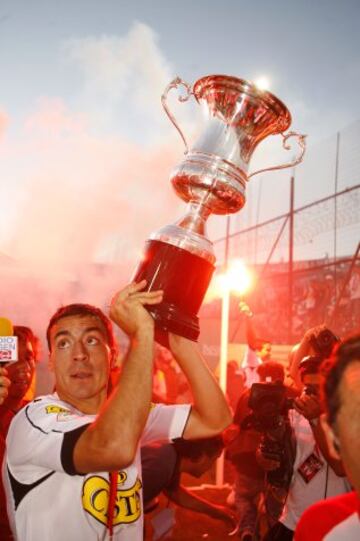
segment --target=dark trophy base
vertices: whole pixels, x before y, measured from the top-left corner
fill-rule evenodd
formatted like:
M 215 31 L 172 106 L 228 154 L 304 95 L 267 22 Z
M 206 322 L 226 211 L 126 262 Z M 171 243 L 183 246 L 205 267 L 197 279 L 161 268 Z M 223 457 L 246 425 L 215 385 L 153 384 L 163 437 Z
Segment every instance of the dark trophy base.
M 155 319 L 157 331 L 156 338 L 161 343 L 167 342 L 166 337 L 168 332 L 180 335 L 194 341 L 198 338 L 200 330 L 197 314 L 203 300 L 214 270 L 214 266 L 206 260 L 186 250 L 158 240 L 148 240 L 146 243 L 144 257 L 135 272 L 134 280 L 138 282 L 143 279 L 147 279 L 147 290 L 164 290 L 163 302 L 156 306 L 149 306 L 148 309 Z

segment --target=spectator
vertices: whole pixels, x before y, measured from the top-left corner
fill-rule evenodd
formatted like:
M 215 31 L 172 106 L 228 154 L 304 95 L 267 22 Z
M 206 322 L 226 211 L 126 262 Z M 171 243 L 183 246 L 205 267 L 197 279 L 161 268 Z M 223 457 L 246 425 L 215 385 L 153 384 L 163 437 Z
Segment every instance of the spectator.
M 9 425 L 13 417 L 25 403 L 24 398 L 32 384 L 35 372 L 35 354 L 33 346 L 35 339 L 33 332 L 29 327 L 21 326 L 14 326 L 14 336 L 18 336 L 18 353 L 19 361 L 7 365 L 7 371 L 10 378 L 11 382 L 6 400 L 0 408 L 0 425 L 2 434 L 6 436 Z
M 3 403 L 8 395 L 8 389 L 11 383 L 10 380 L 7 376 L 8 376 L 8 372 L 6 368 L 0 366 L 0 405 Z
M 168 403 L 167 392 L 167 387 L 164 373 L 160 366 L 160 364 L 157 359 L 157 356 L 155 356 L 154 361 L 153 381 L 152 388 L 152 401 L 159 403 Z
M 9 539 L 10 532 L 9 529 L 7 531 L 5 530 L 7 521 L 6 509 L 5 496 L 0 482 L 0 528 L 1 538 L 5 540 Z M 0 406 L 5 401 L 8 394 L 8 389 L 11 384 L 11 380 L 7 377 L 8 375 L 7 369 L 3 367 L 0 367 Z M 5 451 L 5 439 L 4 435 L 0 432 L 0 456 L 1 464 Z
M 360 439 L 359 435 L 360 417 L 360 333 L 342 343 L 333 353 L 333 357 L 325 367 L 324 373 L 323 392 L 326 413 L 322 420 L 331 455 L 336 459 L 341 459 L 350 482 L 354 488 L 354 492 L 319 502 L 305 511 L 296 529 L 295 541 L 319 541 L 325 539 L 331 541 L 354 541 L 360 539 Z
M 231 409 L 235 412 L 237 404 L 241 394 L 244 390 L 245 384 L 245 374 L 243 369 L 239 367 L 237 361 L 233 360 L 229 360 L 227 364 L 227 395 Z
M 245 316 L 246 326 L 247 350 L 245 354 L 245 360 L 243 363 L 243 369 L 246 377 L 245 386 L 250 388 L 253 383 L 259 382 L 259 377 L 257 371 L 258 366 L 262 363 L 271 360 L 271 343 L 267 340 L 258 337 L 255 332 L 253 323 L 252 322 L 253 314 L 248 305 L 244 302 L 240 302 L 239 305 L 240 312 Z
M 119 382 L 108 397 L 109 374 L 116 354 L 114 337 L 110 321 L 100 310 L 89 305 L 77 304 L 60 308 L 51 319 L 47 331 L 50 354 L 50 365 L 55 374 L 56 393 L 34 400 L 15 417 L 10 427 L 7 440 L 6 467 L 6 487 L 11 527 L 15 536 L 23 541 L 38 539 L 42 541 L 52 540 L 83 541 L 105 537 L 107 530 L 114 540 L 132 541 L 142 539 L 143 525 L 141 470 L 139 442 L 146 443 L 161 439 L 166 440 L 182 436 L 187 439 L 213 436 L 222 431 L 230 421 L 230 414 L 224 397 L 193 342 L 170 334 L 169 341 L 173 355 L 188 378 L 194 397 L 194 405 L 171 406 L 157 405 L 150 409 L 154 339 L 154 320 L 144 306 L 162 302 L 162 291 L 144 292 L 146 281 L 128 285 L 114 297 L 110 311 L 111 318 L 130 337 L 130 347 L 123 365 Z
M 280 539 L 285 541 L 292 540 L 296 526 L 302 514 L 308 506 L 322 499 L 347 492 L 349 487 L 340 461 L 333 458 L 329 451 L 322 428 L 319 422 L 319 418 L 322 411 L 318 393 L 320 380 L 319 366 L 322 358 L 312 356 L 308 356 L 300 364 L 300 377 L 303 389 L 300 397 L 295 399 L 294 403 L 295 409 L 289 411 L 289 420 L 295 435 L 296 445 L 296 452 L 292 478 L 283 512 L 278 523 L 271 528 L 265 537 L 265 541 L 274 541 Z M 296 355 L 307 349 L 311 343 L 310 332 L 307 332 L 300 345 Z M 318 369 L 315 374 L 312 368 L 316 365 Z M 311 365 L 313 372 L 308 371 Z
M 30 328 L 22 326 L 14 326 L 14 335 L 18 337 L 18 361 L 10 364 L 7 368 L 8 374 L 11 379 L 8 395 L 4 402 L 0 407 L 0 430 L 2 441 L 0 448 L 0 461 L 2 464 L 5 451 L 5 441 L 8 431 L 10 423 L 17 412 L 27 403 L 25 397 L 32 383 L 35 372 L 35 355 L 33 345 L 35 342 L 35 336 Z M 6 511 L 6 500 L 2 480 L 0 483 L 0 537 L 1 541 L 9 541 L 13 539 L 11 533 L 8 519 Z
M 296 344 L 292 349 L 290 353 L 289 360 L 289 376 L 293 381 L 296 388 L 301 389 L 303 388 L 303 384 L 301 380 L 301 376 L 299 370 L 299 366 L 304 357 L 311 355 L 316 355 L 316 351 L 313 346 L 313 337 L 319 333 L 327 327 L 323 324 L 313 327 L 306 331 L 300 343 Z
M 153 398 L 155 402 L 161 402 L 171 404 L 180 403 L 181 396 L 187 393 L 187 400 L 182 400 L 182 403 L 187 403 L 191 398 L 188 393 L 189 388 L 186 379 L 176 363 L 170 351 L 166 348 L 157 344 L 155 352 L 154 367 L 153 392 Z
M 247 426 L 247 422 L 251 417 L 251 411 L 248 404 L 251 390 L 246 388 L 239 400 L 234 417 L 234 422 L 239 428 L 238 434 L 229 447 L 228 456 L 235 468 L 236 475 L 234 493 L 235 507 L 239 516 L 239 536 L 242 541 L 249 541 L 255 538 L 258 521 L 258 500 L 265 490 L 265 478 L 264 469 L 259 464 L 256 456 L 262 437 L 261 433 L 254 425 Z M 262 382 L 271 381 L 275 382 L 284 380 L 284 370 L 282 365 L 273 361 L 269 361 L 258 367 L 259 377 Z M 263 465 L 268 466 L 270 461 L 264 460 Z M 277 519 L 281 511 L 280 507 L 276 519 Z
M 235 521 L 231 512 L 226 507 L 209 502 L 197 496 L 180 482 L 182 473 L 186 473 L 198 478 L 208 471 L 222 452 L 224 445 L 221 436 L 191 441 L 178 439 L 168 444 L 155 444 L 141 448 L 141 455 L 143 474 L 143 492 L 145 509 L 156 500 L 157 496 L 162 492 L 173 502 L 180 506 L 197 512 L 206 514 L 212 518 L 226 521 L 231 527 L 235 528 Z
M 351 301 L 351 307 L 354 319 L 354 321 L 359 321 L 360 317 L 360 268 L 354 268 L 349 281 L 349 286 Z

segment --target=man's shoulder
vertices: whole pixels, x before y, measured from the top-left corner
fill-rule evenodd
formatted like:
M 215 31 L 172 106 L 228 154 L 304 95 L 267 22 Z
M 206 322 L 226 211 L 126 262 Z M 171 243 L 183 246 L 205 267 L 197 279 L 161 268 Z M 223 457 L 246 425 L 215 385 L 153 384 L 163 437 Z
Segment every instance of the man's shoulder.
M 36 413 L 45 415 L 53 413 L 57 413 L 72 412 L 72 407 L 68 404 L 60 400 L 56 394 L 49 394 L 40 396 L 25 404 L 16 416 L 26 416 L 30 413 L 32 414 Z
M 10 430 L 12 433 L 21 431 L 26 426 L 30 426 L 45 433 L 51 432 L 54 427 L 54 422 L 61 422 L 61 426 L 65 426 L 64 421 L 69 421 L 76 419 L 81 419 L 87 417 L 81 414 L 69 404 L 63 401 L 55 393 L 52 394 L 40 396 L 28 403 L 16 414 L 11 423 Z
M 303 541 L 310 539 L 309 535 L 311 534 L 311 539 L 315 541 L 320 540 L 336 526 L 345 520 L 357 510 L 358 506 L 358 499 L 355 492 L 342 494 L 316 503 L 310 506 L 303 514 L 296 528 L 295 541 Z

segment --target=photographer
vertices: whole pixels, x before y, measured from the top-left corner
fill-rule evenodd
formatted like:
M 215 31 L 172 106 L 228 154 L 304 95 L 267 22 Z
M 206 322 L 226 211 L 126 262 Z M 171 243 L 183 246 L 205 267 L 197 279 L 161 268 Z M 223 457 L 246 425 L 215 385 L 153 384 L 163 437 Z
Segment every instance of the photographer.
M 296 453 L 292 476 L 286 503 L 279 522 L 271 528 L 265 538 L 266 541 L 282 540 L 292 540 L 297 523 L 304 510 L 313 503 L 322 499 L 346 492 L 349 488 L 346 479 L 342 477 L 344 473 L 341 462 L 332 458 L 329 453 L 324 434 L 319 421 L 322 410 L 319 398 L 320 366 L 323 360 L 330 355 L 333 345 L 337 342 L 337 338 L 328 329 L 322 328 L 307 332 L 297 351 L 312 351 L 315 355 L 308 355 L 302 359 L 298 366 L 299 374 L 298 380 L 302 387 L 302 392 L 300 397 L 294 400 L 294 410 L 289 410 L 289 420 L 295 436 L 296 444 Z
M 303 386 L 300 377 L 299 366 L 301 362 L 306 356 L 313 355 L 317 355 L 322 358 L 327 358 L 331 353 L 332 348 L 339 339 L 323 324 L 311 328 L 305 332 L 304 336 L 300 343 L 295 345 L 290 352 L 289 375 L 297 388 L 301 390 Z
M 263 438 L 263 432 L 254 419 L 254 415 L 251 404 L 251 399 L 253 388 L 257 389 L 260 384 L 256 384 L 252 389 L 248 389 L 242 394 L 238 402 L 234 419 L 234 423 L 239 427 L 238 435 L 229 448 L 229 457 L 235 468 L 236 473 L 235 486 L 235 505 L 240 518 L 239 523 L 239 537 L 244 541 L 249 541 L 255 538 L 259 520 L 257 501 L 265 491 L 265 470 L 277 469 L 279 462 L 259 456 L 261 466 L 257 458 L 257 452 Z M 270 382 L 283 389 L 284 370 L 282 365 L 273 361 L 269 361 L 258 367 L 258 376 L 265 387 L 271 386 Z M 281 511 L 281 507 L 274 509 L 271 504 L 271 514 L 277 519 Z

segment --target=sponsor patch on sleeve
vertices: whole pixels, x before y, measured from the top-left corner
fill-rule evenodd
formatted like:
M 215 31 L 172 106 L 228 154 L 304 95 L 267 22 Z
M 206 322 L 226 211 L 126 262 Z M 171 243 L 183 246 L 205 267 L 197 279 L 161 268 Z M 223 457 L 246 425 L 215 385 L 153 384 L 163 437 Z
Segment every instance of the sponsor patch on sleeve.
M 71 414 L 71 411 L 58 405 L 50 405 L 45 407 L 45 410 L 47 414 L 65 414 L 65 413 L 69 415 Z

